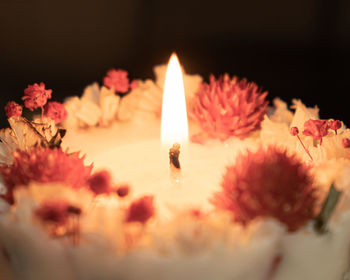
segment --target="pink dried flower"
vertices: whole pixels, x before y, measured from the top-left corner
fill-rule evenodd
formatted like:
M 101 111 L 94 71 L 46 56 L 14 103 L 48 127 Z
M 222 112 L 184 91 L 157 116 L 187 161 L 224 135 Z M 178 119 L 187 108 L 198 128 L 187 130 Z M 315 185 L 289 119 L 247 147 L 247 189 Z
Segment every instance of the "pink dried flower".
M 24 106 L 30 110 L 33 111 L 34 109 L 41 108 L 47 103 L 47 100 L 51 98 L 52 90 L 50 89 L 45 89 L 45 84 L 41 82 L 40 85 L 37 83 L 32 84 L 34 85 L 28 85 L 28 86 L 24 91 L 24 95 L 22 98 L 24 101 Z
M 327 120 L 314 120 L 310 119 L 304 123 L 304 129 L 303 134 L 307 136 L 311 136 L 315 139 L 320 140 L 320 146 L 322 143 L 322 139 L 323 137 L 328 135 L 328 131 L 329 127 L 328 122 Z
M 5 111 L 7 118 L 18 116 L 21 116 L 22 114 L 22 106 L 13 101 L 11 101 L 7 103 L 5 107 Z
M 13 153 L 13 164 L 10 166 L 0 166 L 0 171 L 5 181 L 8 191 L 5 198 L 10 204 L 14 204 L 13 195 L 13 189 L 17 186 L 26 186 L 31 182 L 49 183 L 50 182 L 60 182 L 73 188 L 79 188 L 87 186 L 87 181 L 91 174 L 92 166 L 84 166 L 84 158 L 79 157 L 79 153 L 72 153 L 64 152 L 60 149 L 56 148 L 55 149 L 36 147 L 28 151 L 17 151 Z
M 217 79 L 212 75 L 210 77 L 210 84 L 202 83 L 194 98 L 192 107 L 189 113 L 197 120 L 203 131 L 213 138 L 217 138 L 224 140 L 231 136 L 236 136 L 241 138 L 245 138 L 252 132 L 260 128 L 260 125 L 266 112 L 268 102 L 265 99 L 267 92 L 261 92 L 256 84 L 247 82 L 245 79 L 240 80 L 236 77 L 231 78 L 227 73 Z
M 334 130 L 336 135 L 337 135 L 337 130 L 341 128 L 342 126 L 342 125 L 341 121 L 337 120 L 330 120 L 329 122 L 328 120 L 328 125 L 330 129 Z
M 138 222 L 144 224 L 151 218 L 153 217 L 155 213 L 155 209 L 153 203 L 153 196 L 148 196 L 146 195 L 132 202 L 127 211 L 126 220 L 126 222 Z
M 129 185 L 121 185 L 117 187 L 116 192 L 118 196 L 122 198 L 126 196 L 130 193 L 130 189 Z
M 128 72 L 124 70 L 120 69 L 112 69 L 108 71 L 106 76 L 104 77 L 103 82 L 104 85 L 109 88 L 114 88 L 115 93 L 124 93 L 128 92 L 131 87 L 129 83 Z M 135 85 L 134 83 L 133 86 Z
M 299 133 L 299 131 L 297 127 L 292 127 L 290 131 L 291 135 L 293 136 L 297 136 Z
M 235 165 L 228 166 L 222 180 L 222 190 L 214 195 L 212 202 L 217 208 L 232 212 L 235 221 L 243 225 L 247 225 L 251 221 L 259 217 L 273 217 L 286 225 L 289 231 L 295 231 L 302 226 L 308 221 L 314 217 L 315 206 L 317 202 L 314 188 L 312 178 L 309 174 L 307 167 L 294 156 L 288 156 L 285 152 L 271 146 L 266 149 L 261 148 L 256 152 L 252 152 L 248 151 L 247 154 L 238 156 Z
M 350 148 L 350 139 L 348 138 L 343 138 L 342 141 L 342 146 L 345 148 Z
M 92 192 L 96 195 L 105 194 L 109 194 L 113 191 L 111 181 L 111 176 L 109 172 L 105 170 L 100 170 L 102 171 L 95 172 L 88 180 L 88 184 Z
M 68 114 L 65 108 L 64 104 L 54 101 L 52 102 L 48 102 L 48 103 L 45 107 L 45 116 L 52 119 L 57 125 L 66 119 Z
M 35 210 L 35 215 L 43 222 L 48 222 L 53 223 L 57 225 L 62 226 L 66 225 L 68 223 L 69 213 L 67 210 L 69 206 L 68 202 L 64 200 L 47 200 L 42 203 L 39 207 L 39 208 Z
M 304 144 L 299 136 L 299 129 L 296 127 L 292 127 L 290 130 L 290 132 L 292 136 L 296 136 L 304 149 L 307 154 L 310 158 L 312 161 L 313 159 L 309 151 Z

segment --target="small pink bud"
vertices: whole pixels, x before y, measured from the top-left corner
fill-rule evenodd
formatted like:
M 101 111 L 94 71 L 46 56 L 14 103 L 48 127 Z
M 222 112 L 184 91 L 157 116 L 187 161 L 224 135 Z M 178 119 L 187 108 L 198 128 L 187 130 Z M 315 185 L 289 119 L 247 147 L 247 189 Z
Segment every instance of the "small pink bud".
M 295 136 L 299 134 L 299 131 L 297 127 L 292 127 L 290 130 L 290 134 L 293 136 Z

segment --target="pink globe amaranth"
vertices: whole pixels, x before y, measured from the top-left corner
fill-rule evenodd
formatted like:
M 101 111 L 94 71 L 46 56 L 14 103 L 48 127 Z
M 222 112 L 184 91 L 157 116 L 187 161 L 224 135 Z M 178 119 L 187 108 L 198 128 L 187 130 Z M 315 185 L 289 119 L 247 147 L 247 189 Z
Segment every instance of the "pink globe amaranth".
M 67 118 L 68 114 L 66 109 L 65 108 L 64 104 L 54 101 L 50 102 L 48 102 L 45 107 L 45 116 L 53 120 L 57 124 L 61 123 L 63 121 Z
M 195 95 L 190 108 L 190 114 L 199 124 L 204 132 L 210 137 L 224 140 L 232 136 L 243 138 L 247 137 L 252 132 L 260 128 L 261 122 L 265 114 L 268 103 L 265 99 L 268 92 L 262 92 L 255 83 L 249 82 L 246 79 L 240 80 L 236 77 L 231 78 L 227 73 L 217 79 L 212 74 L 210 77 L 210 83 L 202 83 L 198 91 Z
M 42 81 L 39 86 L 38 82 L 33 84 L 34 85 L 28 85 L 28 86 L 24 91 L 24 97 L 23 95 L 22 99 L 24 102 L 24 106 L 30 110 L 33 111 L 34 109 L 41 108 L 46 104 L 48 99 L 51 99 L 52 90 L 50 89 L 45 89 L 45 85 Z
M 217 208 L 231 212 L 235 221 L 243 225 L 247 225 L 253 220 L 259 217 L 271 217 L 276 219 L 287 226 L 289 231 L 295 231 L 315 216 L 315 208 L 317 203 L 316 194 L 316 190 L 313 184 L 313 180 L 307 167 L 294 156 L 288 156 L 286 152 L 271 146 L 265 149 L 261 148 L 256 152 L 248 152 L 237 157 L 234 165 L 228 166 L 222 180 L 221 190 L 215 194 L 211 201 Z
M 22 114 L 22 110 L 23 112 L 22 106 L 13 101 L 9 101 L 6 105 L 5 107 L 5 111 L 7 118 L 19 116 L 23 115 Z
M 73 188 L 78 188 L 87 187 L 87 181 L 90 177 L 92 168 L 92 165 L 88 166 L 84 165 L 84 157 L 80 157 L 78 153 L 71 153 L 65 152 L 58 148 L 53 149 L 49 148 L 36 147 L 28 151 L 22 151 L 18 150 L 12 154 L 13 158 L 13 164 L 9 166 L 4 165 L 0 167 L 0 172 L 3 177 L 8 190 L 6 194 L 0 197 L 6 200 L 11 204 L 14 204 L 13 191 L 17 186 L 27 186 L 32 182 L 46 183 L 55 182 L 59 182 L 64 184 Z

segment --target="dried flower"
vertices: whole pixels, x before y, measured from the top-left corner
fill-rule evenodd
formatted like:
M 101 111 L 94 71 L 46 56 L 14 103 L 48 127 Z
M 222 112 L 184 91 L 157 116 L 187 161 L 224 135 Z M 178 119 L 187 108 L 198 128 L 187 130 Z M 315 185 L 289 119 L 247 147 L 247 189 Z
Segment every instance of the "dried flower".
M 118 196 L 122 198 L 126 196 L 130 193 L 130 189 L 129 185 L 121 185 L 117 187 L 116 192 Z
M 64 104 L 54 101 L 52 102 L 48 102 L 48 103 L 45 107 L 45 116 L 54 120 L 55 124 L 59 124 L 60 123 L 66 119 L 68 114 L 65 108 Z
M 22 98 L 24 101 L 24 106 L 30 110 L 33 111 L 34 109 L 41 108 L 47 103 L 47 100 L 51 98 L 52 90 L 50 89 L 45 89 L 45 84 L 41 82 L 40 85 L 37 83 L 32 84 L 34 85 L 28 85 L 28 86 L 24 91 L 24 95 Z
M 66 225 L 68 222 L 69 214 L 68 209 L 69 205 L 67 201 L 63 200 L 47 200 L 42 203 L 34 212 L 37 218 L 38 218 L 43 222 L 48 222 L 53 223 L 57 225 L 62 226 Z
M 310 158 L 312 161 L 313 159 L 309 151 L 304 144 L 299 136 L 299 129 L 296 127 L 291 127 L 290 132 L 291 135 L 293 136 L 297 136 L 298 139 L 305 151 Z
M 337 134 L 337 130 L 341 128 L 342 126 L 342 125 L 341 121 L 337 120 L 329 120 L 328 123 L 329 128 L 335 131 L 336 136 Z
M 153 196 L 150 196 L 146 195 L 132 202 L 127 211 L 126 220 L 126 222 L 138 222 L 144 224 L 151 218 L 155 215 L 155 211 L 153 203 Z
M 7 103 L 5 107 L 5 111 L 7 118 L 13 117 L 16 116 L 21 116 L 22 114 L 22 106 L 13 101 L 11 101 Z
M 128 72 L 124 70 L 120 69 L 112 69 L 108 71 L 106 76 L 104 77 L 103 82 L 104 85 L 109 88 L 114 88 L 115 93 L 124 93 L 128 92 L 130 88 L 135 87 L 136 83 L 135 82 L 129 83 Z
M 74 188 L 79 188 L 87 186 L 87 181 L 91 174 L 92 166 L 84 166 L 84 158 L 79 157 L 79 153 L 72 153 L 64 152 L 60 149 L 56 148 L 52 149 L 48 148 L 35 147 L 29 151 L 17 151 L 13 153 L 13 164 L 9 166 L 0 166 L 0 172 L 3 176 L 7 187 L 8 188 L 7 201 L 12 204 L 14 202 L 12 193 L 14 188 L 17 186 L 26 186 L 33 181 L 42 183 L 55 182 L 60 182 Z
M 297 127 L 292 127 L 290 131 L 291 135 L 293 136 L 297 136 L 299 133 L 299 131 Z
M 261 148 L 255 153 L 248 151 L 246 155 L 240 155 L 236 160 L 236 164 L 228 166 L 222 181 L 222 190 L 214 195 L 212 202 L 217 208 L 232 212 L 235 221 L 243 225 L 247 225 L 252 220 L 259 217 L 273 217 L 286 225 L 289 231 L 295 231 L 302 226 L 308 221 L 314 217 L 314 210 L 316 202 L 315 188 L 313 186 L 312 179 L 306 167 L 303 163 L 297 160 L 295 156 L 289 156 L 283 151 L 271 146 L 266 149 Z
M 343 138 L 342 141 L 342 146 L 345 148 L 350 148 L 350 139 L 348 138 Z
M 266 112 L 268 102 L 265 99 L 267 92 L 261 92 L 256 84 L 247 82 L 245 79 L 240 80 L 236 77 L 231 78 L 226 74 L 216 79 L 212 74 L 209 84 L 203 83 L 200 87 L 194 98 L 191 110 L 191 115 L 197 120 L 201 127 L 210 137 L 224 140 L 231 136 L 236 136 L 241 138 L 245 138 L 252 132 L 260 128 L 260 125 Z
M 106 194 L 108 194 L 112 192 L 111 176 L 109 172 L 105 170 L 100 170 L 102 171 L 95 172 L 88 180 L 88 184 L 90 188 L 95 195 Z
M 327 120 L 314 120 L 310 119 L 304 123 L 304 129 L 303 134 L 307 136 L 311 136 L 315 139 L 320 140 L 320 146 L 322 143 L 322 139 L 323 137 L 328 135 L 328 131 L 329 127 L 328 122 Z

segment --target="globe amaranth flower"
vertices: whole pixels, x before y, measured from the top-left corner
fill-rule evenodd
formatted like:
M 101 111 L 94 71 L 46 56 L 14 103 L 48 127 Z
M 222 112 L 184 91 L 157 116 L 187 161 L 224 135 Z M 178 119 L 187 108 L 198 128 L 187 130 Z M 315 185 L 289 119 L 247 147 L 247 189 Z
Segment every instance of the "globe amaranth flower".
M 190 109 L 190 113 L 199 124 L 204 132 L 213 138 L 217 138 L 224 140 L 232 136 L 243 138 L 247 137 L 250 133 L 260 128 L 260 125 L 266 112 L 268 102 L 265 99 L 267 92 L 262 92 L 255 83 L 249 82 L 246 79 L 240 80 L 236 77 L 231 78 L 226 74 L 216 79 L 212 74 L 209 84 L 203 83 L 195 95 Z
M 137 86 L 137 82 L 134 81 L 130 83 L 129 80 L 127 71 L 120 69 L 112 69 L 107 72 L 107 73 L 103 80 L 104 87 L 105 86 L 109 88 L 113 88 L 116 93 L 127 93 L 130 89 L 138 87 Z
M 73 188 L 87 187 L 87 181 L 90 176 L 93 165 L 87 166 L 84 165 L 84 158 L 79 157 L 79 153 L 71 153 L 65 152 L 58 148 L 51 149 L 49 148 L 36 147 L 28 151 L 17 151 L 13 153 L 13 164 L 9 166 L 0 166 L 0 172 L 3 176 L 6 186 L 8 190 L 6 194 L 3 198 L 7 200 L 10 204 L 14 204 L 13 193 L 13 189 L 18 186 L 26 186 L 33 182 L 45 183 L 54 182 L 60 182 Z
M 242 225 L 246 225 L 253 220 L 259 217 L 271 217 L 276 219 L 287 226 L 289 231 L 295 231 L 302 226 L 308 221 L 314 217 L 316 201 L 316 196 L 312 178 L 309 174 L 308 168 L 293 156 L 288 156 L 285 152 L 280 150 L 275 147 L 269 147 L 266 149 L 261 148 L 256 152 L 247 152 L 247 154 L 238 156 L 234 165 L 228 166 L 222 180 L 221 191 L 214 195 L 212 202 L 217 208 L 229 211 L 233 214 L 234 220 Z
M 66 119 L 68 114 L 65 108 L 64 104 L 54 101 L 52 102 L 48 102 L 45 107 L 45 116 L 53 120 L 54 120 L 55 124 L 59 124 L 60 123 Z
M 43 107 L 47 102 L 47 100 L 51 98 L 52 90 L 50 89 L 45 89 L 45 85 L 42 81 L 39 86 L 38 82 L 33 84 L 34 85 L 28 85 L 28 86 L 24 91 L 24 95 L 22 98 L 25 107 L 32 111 L 35 109 L 39 108 L 43 108 Z
M 5 107 L 5 111 L 7 118 L 18 116 L 21 116 L 22 114 L 22 106 L 13 101 L 9 101 L 6 105 Z
M 153 217 L 155 213 L 155 209 L 153 203 L 153 196 L 146 195 L 134 201 L 133 201 L 127 210 L 126 218 L 126 222 L 138 222 L 144 224 L 151 218 Z

